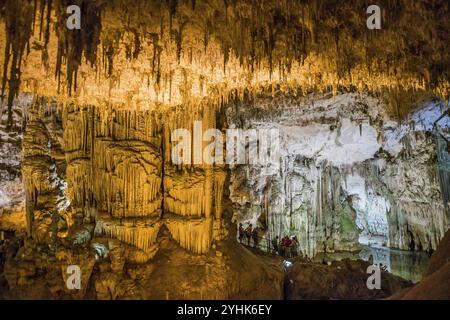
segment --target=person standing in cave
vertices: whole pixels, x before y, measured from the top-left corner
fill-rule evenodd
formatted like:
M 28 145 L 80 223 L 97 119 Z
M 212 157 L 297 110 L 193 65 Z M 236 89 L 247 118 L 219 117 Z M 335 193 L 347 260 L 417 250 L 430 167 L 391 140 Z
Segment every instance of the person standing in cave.
M 291 249 L 292 241 L 289 236 L 286 235 L 284 243 L 285 249 L 285 256 L 289 258 L 291 257 Z
M 290 248 L 289 247 L 291 243 L 291 242 L 288 236 L 286 235 L 287 236 L 283 237 L 281 241 L 279 246 L 280 248 L 280 255 L 285 258 L 289 256 L 289 252 Z
M 276 238 L 272 240 L 272 244 L 274 252 L 277 254 L 280 252 L 278 252 L 279 250 L 279 238 L 277 235 Z
M 294 257 L 298 255 L 298 244 L 297 237 L 295 236 L 292 237 L 291 250 L 291 255 Z
M 250 246 L 250 242 L 252 237 L 252 230 L 253 232 L 252 224 L 248 224 L 250 225 L 245 229 L 245 234 L 247 242 L 247 245 Z
M 279 246 L 279 255 L 283 257 L 285 256 L 285 238 L 282 238 L 280 242 L 278 248 Z
M 242 243 L 245 233 L 245 231 L 243 227 L 242 223 L 239 223 L 238 232 L 239 242 Z

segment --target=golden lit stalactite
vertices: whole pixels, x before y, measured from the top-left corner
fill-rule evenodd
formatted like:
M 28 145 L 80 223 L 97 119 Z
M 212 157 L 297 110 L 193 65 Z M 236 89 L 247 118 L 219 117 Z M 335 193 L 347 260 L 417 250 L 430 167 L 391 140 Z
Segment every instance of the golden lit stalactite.
M 208 251 L 216 234 L 222 235 L 221 212 L 223 197 L 222 197 L 226 173 L 224 167 L 205 163 L 203 157 L 203 150 L 209 143 L 203 140 L 204 133 L 208 130 L 216 127 L 216 115 L 218 109 L 206 101 L 199 104 L 186 102 L 185 107 L 175 107 L 164 115 L 165 148 L 164 177 L 164 207 L 163 220 L 173 237 L 182 247 L 198 253 L 204 253 Z M 174 159 L 172 151 L 177 143 L 182 143 L 190 147 L 182 152 L 190 152 L 188 156 L 190 163 L 176 164 L 179 159 Z M 171 134 L 176 129 L 186 129 L 192 139 L 189 141 L 171 141 Z
M 211 217 L 207 218 L 197 218 L 187 219 L 174 216 L 165 217 L 165 222 L 174 240 L 178 242 L 180 246 L 195 253 L 202 254 L 206 253 L 210 248 L 212 243 L 213 229 L 213 220 Z
M 21 69 L 23 57 L 27 54 L 26 50 L 29 50 L 29 39 L 32 33 L 33 15 L 33 6 L 29 1 L 19 0 L 7 0 L 4 5 L 5 17 L 4 15 L 5 25 L 5 39 L 3 39 L 5 44 L 3 60 L 3 67 L 1 87 L 0 106 L 0 116 L 3 116 L 3 107 L 6 103 L 8 113 L 7 128 L 11 130 L 12 122 L 12 105 L 20 90 L 21 76 L 22 76 Z M 8 94 L 6 94 L 7 89 L 6 85 L 8 85 Z
M 95 231 L 97 235 L 111 237 L 135 247 L 142 251 L 134 251 L 132 260 L 144 262 L 151 258 L 157 251 L 155 244 L 160 225 L 161 209 L 161 196 L 160 187 L 161 183 L 160 136 L 160 128 L 152 112 L 135 112 L 126 110 L 108 111 L 89 106 L 78 108 L 72 105 L 66 107 L 63 119 L 65 137 L 69 143 L 66 144 L 68 191 L 74 205 L 83 208 L 86 217 L 93 207 L 96 212 L 96 224 Z
M 96 227 L 96 232 L 101 235 L 106 235 L 114 239 L 117 239 L 126 243 L 134 246 L 146 252 L 156 252 L 155 248 L 156 238 L 160 228 L 160 224 L 150 220 L 149 221 L 141 220 L 127 220 L 120 222 L 113 220 L 106 216 L 100 215 L 97 220 Z
M 77 86 L 77 80 L 79 67 L 82 63 L 83 56 L 92 67 L 97 60 L 97 50 L 100 43 L 101 24 L 100 9 L 94 1 L 79 0 L 75 1 L 69 0 L 59 0 L 55 6 L 56 16 L 57 14 L 56 33 L 58 40 L 58 47 L 56 73 L 59 80 L 61 72 L 61 65 L 63 58 L 66 62 L 66 78 L 68 86 L 68 95 L 72 95 L 72 89 L 76 92 Z M 82 25 L 81 29 L 70 30 L 66 27 L 67 9 L 71 5 L 78 5 L 81 9 L 82 15 Z
M 421 2 L 411 5 L 409 1 L 382 1 L 378 4 L 386 11 L 381 30 L 368 30 L 364 24 L 367 17 L 363 9 L 366 4 L 363 0 L 352 3 L 337 1 L 328 2 L 312 0 L 298 2 L 293 0 L 252 2 L 242 1 L 225 2 L 212 0 L 196 1 L 195 6 L 189 1 L 139 1 L 135 6 L 123 1 L 75 1 L 82 9 L 83 25 L 81 30 L 68 30 L 65 26 L 67 1 L 53 0 L 36 4 L 36 34 L 42 29 L 44 41 L 42 45 L 32 34 L 29 61 L 22 74 L 22 88 L 46 95 L 57 95 L 66 100 L 71 92 L 78 103 L 110 106 L 152 109 L 164 105 L 181 105 L 185 97 L 201 101 L 207 94 L 211 100 L 228 95 L 231 90 L 257 90 L 262 86 L 278 85 L 309 92 L 361 90 L 378 93 L 396 89 L 408 93 L 412 90 L 419 93 L 434 92 L 439 98 L 447 98 L 449 90 L 449 54 L 445 47 L 449 36 L 448 1 L 436 0 L 427 5 Z M 55 80 L 44 78 L 36 61 L 36 56 L 49 58 L 47 69 L 57 75 Z M 191 86 L 186 86 L 185 72 L 193 80 Z M 405 111 L 396 112 L 394 102 L 392 111 L 402 117 Z M 53 9 L 52 19 L 48 16 L 50 5 Z M 59 78 L 65 74 L 64 84 Z M 79 90 L 72 92 L 76 83 Z
M 165 223 L 174 238 L 183 247 L 194 252 L 203 253 L 208 251 L 212 243 L 214 234 L 218 237 L 223 234 L 221 220 L 222 196 L 226 175 L 223 167 L 202 164 L 175 166 L 171 163 L 171 152 L 173 145 L 170 139 L 170 132 L 179 126 L 187 128 L 192 135 L 194 131 L 193 125 L 195 120 L 201 121 L 200 146 L 201 151 L 208 144 L 201 139 L 205 131 L 216 126 L 216 109 L 210 105 L 194 105 L 187 105 L 188 110 L 179 108 L 164 114 L 164 131 L 159 124 L 155 112 L 119 110 L 107 111 L 91 107 L 78 108 L 72 105 L 65 108 L 63 120 L 65 130 L 64 135 L 67 140 L 66 149 L 68 193 L 74 204 L 84 208 L 95 207 L 98 212 L 96 220 L 96 233 L 120 240 L 148 253 L 139 259 L 149 258 L 149 251 L 154 252 L 154 243 L 160 226 Z M 161 133 L 168 135 L 164 148 L 161 148 Z M 168 150 L 163 165 L 159 154 Z M 163 196 L 161 192 L 161 182 L 163 186 Z

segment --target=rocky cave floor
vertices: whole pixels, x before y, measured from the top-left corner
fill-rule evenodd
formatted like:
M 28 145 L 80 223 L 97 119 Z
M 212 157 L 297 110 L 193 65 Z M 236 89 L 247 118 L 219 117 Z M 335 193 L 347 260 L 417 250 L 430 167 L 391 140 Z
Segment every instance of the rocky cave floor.
M 81 290 L 75 294 L 64 289 L 65 283 L 61 276 L 61 265 L 55 255 L 46 248 L 34 246 L 32 242 L 19 237 L 0 242 L 0 299 L 205 299 L 386 299 L 450 299 L 450 231 L 446 234 L 437 251 L 433 254 L 428 269 L 421 282 L 415 285 L 408 281 L 382 270 L 381 290 L 370 290 L 366 288 L 368 262 L 360 260 L 351 260 L 347 259 L 326 264 L 306 262 L 302 257 L 291 259 L 294 266 L 284 273 L 281 257 L 244 247 L 231 240 L 220 242 L 207 255 L 195 255 L 179 247 L 170 237 L 166 230 L 162 230 L 158 238 L 160 249 L 152 261 L 141 265 L 125 264 L 125 261 L 112 257 L 98 261 L 91 255 L 79 250 L 78 260 L 87 276 L 82 276 L 83 283 Z

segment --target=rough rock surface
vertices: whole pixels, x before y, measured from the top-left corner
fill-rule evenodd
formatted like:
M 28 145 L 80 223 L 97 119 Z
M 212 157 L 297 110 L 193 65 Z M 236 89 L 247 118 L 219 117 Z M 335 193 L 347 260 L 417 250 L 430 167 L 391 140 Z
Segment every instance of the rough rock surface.
M 10 131 L 6 130 L 6 113 L 4 113 L 0 119 L 0 230 L 5 230 L 21 232 L 25 232 L 26 228 L 25 209 L 25 191 L 22 182 L 22 178 L 21 165 L 22 161 L 21 152 L 21 147 L 23 135 L 23 126 L 27 111 L 31 103 L 32 95 L 21 94 L 15 101 L 13 108 L 13 125 Z
M 448 184 L 447 169 L 439 160 L 448 156 L 446 149 L 438 146 L 433 130 L 433 124 L 443 112 L 443 106 L 437 102 L 428 102 L 414 112 L 403 122 L 399 124 L 389 120 L 382 103 L 378 99 L 354 93 L 335 96 L 281 97 L 258 97 L 250 102 L 231 105 L 226 112 L 231 126 L 247 129 L 278 129 L 280 133 L 280 158 L 265 165 L 236 165 L 231 167 L 230 197 L 234 204 L 234 221 L 261 226 L 267 238 L 272 239 L 276 236 L 295 235 L 299 240 L 300 251 L 310 256 L 322 251 L 354 250 L 358 248 L 358 243 L 373 243 L 406 250 L 434 250 L 450 225 L 449 212 L 445 204 L 448 200 L 447 191 L 440 186 Z M 437 127 L 447 131 L 449 121 L 447 117 Z
M 223 192 L 228 173 L 223 166 L 176 166 L 172 164 L 170 134 L 173 128 L 181 126 L 191 129 L 193 119 L 203 120 L 205 130 L 216 125 L 214 112 L 198 110 L 180 115 L 176 112 L 165 114 L 165 128 L 157 124 L 157 113 L 119 111 L 110 113 L 101 113 L 93 106 L 78 107 L 71 105 L 62 108 L 52 100 L 37 98 L 30 109 L 22 148 L 24 181 L 26 195 L 28 236 L 22 244 L 19 238 L 14 251 L 1 257 L 4 265 L 2 294 L 4 298 L 138 299 L 159 298 L 252 298 L 282 299 L 283 273 L 278 259 L 257 259 L 254 254 L 239 245 L 228 234 L 233 228 L 226 224 L 222 216 L 224 207 L 229 207 L 229 202 Z M 71 291 L 66 286 L 68 265 L 79 265 L 82 274 L 80 290 Z

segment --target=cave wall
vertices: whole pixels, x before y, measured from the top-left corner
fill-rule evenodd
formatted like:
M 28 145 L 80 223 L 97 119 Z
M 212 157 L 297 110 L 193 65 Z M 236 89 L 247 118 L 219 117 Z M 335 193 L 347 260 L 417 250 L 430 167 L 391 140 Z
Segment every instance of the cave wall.
M 39 107 L 31 113 L 24 139 L 24 180 L 27 192 L 27 205 L 30 233 L 41 194 L 55 193 L 55 207 L 64 207 L 65 232 L 78 242 L 88 241 L 93 236 L 117 239 L 136 248 L 132 259 L 142 263 L 153 257 L 157 250 L 156 239 L 161 226 L 167 227 L 175 240 L 184 248 L 196 253 L 207 253 L 214 240 L 222 240 L 227 233 L 222 217 L 224 188 L 229 188 L 229 197 L 233 204 L 234 222 L 252 223 L 261 226 L 267 243 L 276 236 L 295 235 L 299 238 L 301 251 L 309 256 L 321 251 L 356 250 L 362 244 L 374 243 L 407 250 L 434 250 L 450 224 L 445 199 L 446 171 L 439 166 L 438 155 L 446 150 L 437 147 L 436 138 L 432 131 L 432 122 L 437 119 L 439 104 L 432 102 L 412 113 L 408 122 L 397 124 L 389 119 L 380 100 L 361 94 L 344 94 L 336 96 L 310 96 L 306 98 L 279 96 L 273 99 L 263 96 L 249 102 L 235 102 L 222 109 L 207 105 L 188 109 L 176 107 L 167 112 L 101 111 L 92 106 L 78 107 L 73 104 L 59 110 L 56 102 L 50 103 L 61 118 L 60 138 L 45 122 L 52 123 L 51 119 L 38 120 L 50 115 L 49 107 Z M 229 165 L 231 172 L 229 186 L 225 185 L 227 170 L 225 164 L 174 164 L 172 150 L 176 142 L 171 141 L 171 134 L 175 129 L 186 128 L 192 137 L 211 128 L 224 128 L 226 120 L 231 127 L 247 129 L 277 129 L 280 133 L 280 159 L 264 164 Z M 194 121 L 202 121 L 202 131 L 195 134 Z M 78 234 L 85 234 L 86 227 L 94 233 L 84 240 Z M 202 139 L 202 148 L 208 144 Z
M 442 186 L 448 183 L 444 160 L 449 157 L 446 149 L 437 147 L 431 124 L 441 114 L 440 103 L 430 102 L 418 109 L 403 123 L 390 122 L 379 99 L 362 94 L 342 94 L 337 96 L 311 95 L 307 97 L 261 96 L 249 101 L 232 101 L 222 109 L 207 105 L 188 109 L 174 108 L 164 112 L 106 111 L 90 106 L 63 105 L 51 99 L 37 98 L 26 114 L 27 121 L 23 141 L 23 177 L 26 194 L 28 230 L 31 237 L 20 250 L 20 260 L 11 260 L 5 267 L 6 278 L 12 289 L 35 283 L 36 274 L 46 271 L 46 280 L 54 292 L 72 294 L 62 287 L 66 278 L 65 269 L 70 263 L 80 265 L 86 277 L 86 284 L 76 297 L 83 297 L 94 292 L 98 298 L 126 297 L 127 285 L 135 288 L 144 280 L 149 287 L 157 288 L 152 297 L 164 298 L 164 288 L 173 277 L 165 272 L 193 261 L 207 272 L 198 285 L 190 284 L 185 297 L 202 297 L 207 291 L 210 296 L 233 297 L 250 289 L 256 275 L 239 274 L 240 259 L 247 254 L 238 247 L 228 247 L 236 226 L 229 223 L 223 212 L 233 210 L 233 222 L 253 223 L 263 228 L 264 237 L 289 234 L 298 236 L 300 251 L 310 256 L 322 251 L 356 250 L 363 241 L 384 242 L 387 246 L 409 250 L 433 250 L 449 225 L 449 219 L 444 200 L 448 196 Z M 202 120 L 202 130 L 226 127 L 280 129 L 280 157 L 277 163 L 242 165 L 174 165 L 171 151 L 176 142 L 171 140 L 171 132 L 176 128 L 185 128 L 194 136 L 194 120 Z M 227 289 L 209 288 L 206 279 L 212 277 L 221 283 L 227 279 L 244 279 L 245 285 Z M 270 274 L 266 284 L 276 283 L 274 295 L 278 294 L 278 276 L 260 261 L 251 267 Z M 208 264 L 227 267 L 223 276 L 207 270 Z M 38 266 L 42 255 L 49 256 L 54 265 Z M 167 244 L 167 237 L 175 241 L 183 252 Z M 438 127 L 444 133 L 449 124 L 445 121 Z M 169 290 L 171 296 L 179 296 L 181 291 Z M 133 265 L 143 267 L 146 271 L 131 269 Z M 170 268 L 172 258 L 181 260 Z M 168 280 L 163 283 L 152 276 Z M 201 277 L 193 273 L 185 277 Z
M 27 192 L 28 224 L 30 233 L 37 237 L 42 235 L 33 225 L 33 221 L 39 220 L 36 208 L 45 208 L 53 213 L 56 203 L 41 205 L 38 201 L 48 201 L 50 192 L 64 192 L 64 196 L 70 207 L 64 212 L 68 231 L 63 235 L 78 244 L 88 243 L 94 236 L 116 239 L 135 248 L 135 252 L 128 254 L 131 262 L 147 262 L 157 251 L 156 239 L 162 225 L 168 228 L 173 238 L 183 247 L 195 253 L 204 253 L 209 250 L 214 239 L 221 240 L 225 235 L 222 218 L 222 196 L 226 175 L 225 166 L 203 165 L 174 165 L 171 158 L 173 146 L 170 133 L 176 128 L 185 128 L 191 132 L 194 119 L 203 122 L 203 131 L 216 127 L 216 110 L 197 108 L 195 112 L 176 109 L 168 113 L 120 111 L 103 112 L 93 106 L 78 107 L 72 104 L 48 114 L 49 105 L 55 105 L 40 99 L 34 105 L 24 137 L 23 152 L 25 161 L 23 167 L 25 188 Z M 57 175 L 52 154 L 55 145 L 51 143 L 52 135 L 60 134 L 53 139 L 61 141 L 59 161 L 64 163 L 63 172 Z M 44 123 L 60 116 L 60 131 L 56 132 Z M 54 176 L 58 178 L 58 182 L 53 181 Z
M 247 129 L 264 128 L 276 128 L 280 130 L 281 152 L 279 163 L 272 163 L 266 166 L 236 166 L 231 169 L 230 196 L 234 204 L 234 220 L 246 224 L 259 225 L 265 232 L 264 237 L 270 240 L 277 236 L 297 235 L 301 252 L 310 256 L 322 251 L 353 250 L 358 248 L 358 243 L 366 244 L 370 242 L 407 250 L 430 250 L 435 248 L 449 226 L 449 215 L 445 202 L 447 192 L 441 190 L 441 181 L 448 185 L 448 181 L 438 166 L 436 137 L 432 132 L 432 125 L 442 112 L 442 105 L 432 102 L 415 111 L 402 123 L 393 122 L 385 113 L 385 107 L 378 99 L 358 94 L 344 94 L 336 97 L 324 96 L 309 98 L 281 97 L 271 100 L 263 96 L 250 101 L 229 107 L 227 113 L 230 124 L 235 124 Z M 441 126 L 449 127 L 445 121 Z
M 4 272 L 8 287 L 4 294 L 9 297 L 55 298 L 142 299 L 198 299 L 211 298 L 224 299 L 247 298 L 282 299 L 282 272 L 268 259 L 255 259 L 254 254 L 239 246 L 228 234 L 234 232 L 228 217 L 222 217 L 227 208 L 226 187 L 227 172 L 224 165 L 173 165 L 171 161 L 171 129 L 181 126 L 192 132 L 192 119 L 203 120 L 204 129 L 223 126 L 223 117 L 216 118 L 216 109 L 199 108 L 186 113 L 175 110 L 166 114 L 126 112 L 100 113 L 94 106 L 63 106 L 50 99 L 37 98 L 27 115 L 29 119 L 23 140 L 23 167 L 29 234 L 22 243 L 16 256 L 7 259 Z M 82 273 L 82 288 L 78 291 L 69 290 L 64 286 L 68 276 L 66 270 L 69 265 L 78 265 Z

